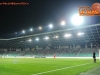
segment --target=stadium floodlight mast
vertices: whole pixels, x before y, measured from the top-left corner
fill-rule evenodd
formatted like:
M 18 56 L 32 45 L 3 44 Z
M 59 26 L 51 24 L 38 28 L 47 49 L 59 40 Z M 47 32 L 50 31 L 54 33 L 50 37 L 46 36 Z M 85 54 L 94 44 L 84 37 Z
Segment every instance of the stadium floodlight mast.
M 65 34 L 64 37 L 69 37 L 73 35 L 70 34 Z
M 79 14 L 76 14 L 72 16 L 71 19 L 71 23 L 76 26 L 79 26 L 83 24 L 84 20 L 83 16 L 79 16 Z
M 31 33 L 33 30 L 31 27 L 30 29 Z
M 49 24 L 49 28 L 53 28 L 53 24 Z
M 62 21 L 61 24 L 63 27 L 65 25 L 65 21 Z
M 37 41 L 39 41 L 39 38 L 34 39 Z
M 22 32 L 24 35 L 25 31 L 25 30 L 23 30 Z
M 33 40 L 31 39 L 27 40 L 30 42 Z
M 42 27 L 39 27 L 39 30 L 42 30 Z
M 78 36 L 85 34 L 82 32 L 80 32 L 76 35 L 80 35 Z
M 45 39 L 48 40 L 49 38 L 50 37 L 46 36 Z
M 58 38 L 58 36 L 53 37 L 56 38 Z

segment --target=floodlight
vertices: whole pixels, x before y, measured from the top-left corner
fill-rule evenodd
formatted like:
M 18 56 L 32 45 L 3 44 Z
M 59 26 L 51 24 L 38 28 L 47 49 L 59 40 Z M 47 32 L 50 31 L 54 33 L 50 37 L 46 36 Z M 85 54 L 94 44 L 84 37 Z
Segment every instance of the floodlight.
M 31 39 L 27 40 L 30 42 L 33 40 Z
M 82 34 L 84 34 L 83 32 Z
M 50 37 L 45 37 L 46 40 L 50 39 L 48 38 Z
M 53 25 L 51 24 L 48 26 L 51 28 L 53 28 Z
M 77 26 L 82 25 L 82 24 L 84 21 L 83 16 L 79 16 L 77 13 L 76 15 L 72 16 L 71 21 L 73 25 Z
M 22 33 L 25 33 L 25 30 L 23 30 Z
M 42 30 L 42 27 L 39 27 L 39 30 Z
M 72 36 L 70 35 L 72 34 L 66 34 L 63 36 L 68 37 Z
M 76 35 L 83 35 L 85 33 L 80 32 Z
M 31 29 L 30 27 L 30 31 L 33 31 L 32 27 Z
M 34 39 L 37 41 L 39 41 L 39 38 Z
M 58 36 L 53 37 L 56 38 L 58 38 Z
M 62 21 L 61 24 L 63 27 L 65 25 L 65 21 Z

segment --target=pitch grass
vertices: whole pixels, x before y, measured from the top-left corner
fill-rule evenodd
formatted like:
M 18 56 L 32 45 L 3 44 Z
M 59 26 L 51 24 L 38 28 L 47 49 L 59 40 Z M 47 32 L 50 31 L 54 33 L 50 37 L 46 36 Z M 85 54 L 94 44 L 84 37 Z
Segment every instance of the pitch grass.
M 93 62 L 93 59 L 71 59 L 65 58 L 67 59 L 63 58 L 65 59 L 58 59 L 50 58 L 52 59 L 48 58 L 49 59 L 45 58 L 0 58 L 0 75 L 30 75 L 39 73 L 49 71 L 63 68 L 68 67 L 79 65 L 88 63 L 91 63 L 86 65 L 74 67 L 66 69 L 53 72 L 46 73 L 44 74 L 40 74 L 43 75 L 78 75 L 83 72 L 87 71 L 95 67 L 100 65 L 100 63 L 97 59 L 98 62 L 96 63 L 92 63 L 90 62 Z

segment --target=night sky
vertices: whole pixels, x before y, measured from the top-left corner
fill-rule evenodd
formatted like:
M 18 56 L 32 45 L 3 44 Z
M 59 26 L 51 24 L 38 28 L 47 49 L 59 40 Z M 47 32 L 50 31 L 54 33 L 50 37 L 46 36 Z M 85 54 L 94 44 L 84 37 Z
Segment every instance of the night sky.
M 60 28 L 59 23 L 62 21 L 60 20 L 65 20 L 67 23 L 67 25 L 66 27 L 63 28 L 67 28 L 67 26 L 70 26 L 71 26 L 70 19 L 71 15 L 73 15 L 73 14 L 78 12 L 78 7 L 81 6 L 91 6 L 93 3 L 98 2 L 100 3 L 100 0 L 22 0 L 24 1 L 20 0 L 11 0 L 13 1 L 9 0 L 5 1 L 6 0 L 0 0 L 0 2 L 27 2 L 30 4 L 28 5 L 0 5 L 0 38 L 10 38 L 14 37 L 23 36 L 21 33 L 22 29 L 27 30 L 27 34 L 24 35 L 27 35 L 31 33 L 28 33 L 28 31 L 30 28 L 34 28 L 34 32 L 30 34 L 35 34 L 35 32 L 41 33 L 43 31 L 38 31 L 38 27 L 41 26 L 43 27 L 45 31 L 44 32 L 48 31 L 47 27 L 49 23 L 53 23 L 56 31 L 56 28 L 61 29 L 61 26 Z M 86 19 L 84 25 L 93 24 L 95 24 L 100 23 L 99 20 L 100 22 L 100 18 L 99 16 L 95 17 L 96 16 L 92 17 L 94 16 L 90 17 L 85 17 Z M 18 32 L 18 34 L 15 34 L 15 32 Z M 51 31 L 53 31 L 52 29 Z

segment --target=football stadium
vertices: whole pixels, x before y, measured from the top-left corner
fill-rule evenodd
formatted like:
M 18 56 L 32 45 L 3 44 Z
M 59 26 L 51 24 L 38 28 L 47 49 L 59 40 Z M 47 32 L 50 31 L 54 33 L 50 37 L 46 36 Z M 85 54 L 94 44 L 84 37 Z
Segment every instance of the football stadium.
M 44 2 L 41 0 L 34 1 L 36 0 L 34 0 L 32 5 L 32 1 L 29 1 L 26 5 L 20 6 L 22 5 L 20 4 L 24 2 L 19 3 L 15 4 L 17 2 L 14 2 L 15 6 L 10 5 L 8 2 L 8 6 L 6 2 L 0 2 L 0 5 L 4 5 L 0 7 L 2 11 L 0 12 L 0 21 L 1 19 L 0 26 L 0 75 L 100 75 L 100 22 L 100 18 L 96 18 L 99 16 L 93 17 L 85 16 L 79 16 L 79 11 L 77 15 L 76 13 L 71 19 L 71 23 L 73 24 L 68 23 L 69 21 L 69 17 L 67 22 L 64 17 L 62 20 L 60 15 L 60 19 L 59 23 L 54 19 L 59 19 L 59 14 L 63 14 L 65 18 L 64 13 L 65 11 L 64 12 L 60 13 L 58 12 L 66 9 L 62 9 L 65 2 L 65 6 L 71 4 L 69 0 L 67 5 L 67 0 L 66 1 L 62 0 L 54 0 L 56 1 L 50 0 L 44 0 Z M 34 28 L 27 29 L 31 23 Z M 100 3 L 96 3 L 98 5 L 96 9 L 100 9 Z M 42 25 L 42 20 L 43 21 L 43 23 L 45 22 L 49 23 L 45 25 Z M 79 2 L 79 7 L 82 3 L 83 2 L 76 1 L 74 2 Z M 18 31 L 24 27 L 27 27 L 21 31 Z M 4 34 L 8 36 L 5 38 L 3 37 Z M 91 4 L 96 4 L 91 0 Z M 38 26 L 36 25 L 40 22 L 41 25 Z M 71 17 L 69 14 L 71 14 L 72 16 L 72 13 L 66 14 Z M 15 34 L 11 34 L 11 32 L 15 32 Z M 62 4 L 62 7 L 60 8 L 60 4 Z M 92 24 L 88 24 L 89 21 Z M 76 3 L 76 7 L 78 7 L 77 5 Z M 74 11 L 70 11 L 72 12 L 76 12 Z M 49 16 L 49 20 L 48 18 L 47 16 Z M 84 1 L 83 4 L 85 4 Z M 3 16 L 1 16 L 2 13 Z M 9 16 L 6 15 L 10 14 L 9 15 Z M 58 11 L 59 8 L 60 10 Z M 12 37 L 9 36 L 11 35 Z
M 92 69 L 100 65 L 99 61 L 99 57 L 100 39 L 99 33 L 100 35 L 100 24 L 95 24 L 93 25 L 83 26 L 76 28 L 72 28 L 68 29 L 49 32 L 38 34 L 31 35 L 19 37 L 8 39 L 0 39 L 0 66 L 1 70 L 0 75 L 57 75 L 55 74 L 62 75 L 77 75 L 81 73 L 83 74 L 81 75 L 90 75 L 92 74 L 88 74 L 84 73 L 84 72 Z M 93 60 L 92 56 L 94 50 L 96 53 L 97 62 L 93 64 Z M 95 70 L 98 71 L 98 68 Z M 100 74 L 97 71 L 98 75 Z M 92 72 L 94 73 L 96 72 Z M 93 74 L 95 75 L 97 74 Z

